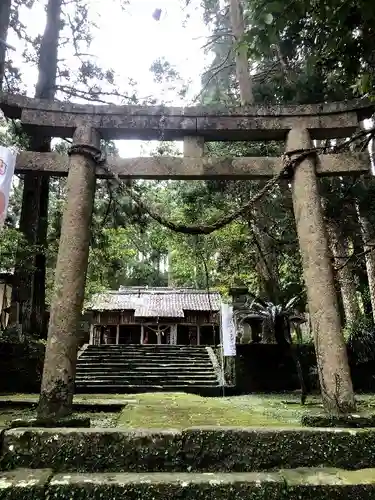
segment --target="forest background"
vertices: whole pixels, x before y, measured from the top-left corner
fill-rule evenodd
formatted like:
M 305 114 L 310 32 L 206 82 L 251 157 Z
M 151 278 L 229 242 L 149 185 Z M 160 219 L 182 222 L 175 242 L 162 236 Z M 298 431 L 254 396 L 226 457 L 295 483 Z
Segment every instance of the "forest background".
M 102 3 L 92 0 L 3 0 L 0 9 L 0 39 L 7 39 L 17 50 L 0 55 L 0 78 L 3 91 L 78 102 L 127 104 L 238 105 L 243 102 L 236 72 L 236 58 L 245 53 L 248 63 L 251 101 L 257 104 L 306 104 L 375 96 L 375 13 L 371 1 L 315 0 L 268 1 L 260 0 L 183 0 L 164 3 L 159 22 L 153 18 L 153 1 L 108 1 L 105 16 Z M 190 286 L 227 293 L 231 286 L 244 283 L 253 293 L 274 304 L 284 304 L 298 296 L 297 310 L 306 311 L 306 298 L 289 186 L 283 183 L 269 196 L 264 197 L 254 210 L 208 236 L 179 235 L 162 226 L 141 210 L 127 192 L 104 181 L 97 182 L 86 292 L 87 299 L 95 292 L 127 286 Z M 0 239 L 0 259 L 2 272 L 14 272 L 17 285 L 14 292 L 24 305 L 23 320 L 25 330 L 45 337 L 45 311 L 51 299 L 65 193 L 65 178 L 43 178 L 28 174 L 15 179 L 7 220 Z M 343 324 L 351 332 L 372 324 L 375 313 L 375 196 L 375 185 L 371 175 L 358 178 L 320 179 L 320 185 Z M 255 181 L 171 181 L 135 181 L 130 188 L 156 210 L 172 220 L 188 224 L 215 219 L 246 202 L 261 186 Z M 4 121 L 0 136 L 3 145 L 42 151 L 53 149 L 66 153 L 70 143 L 25 136 L 16 121 Z M 275 142 L 247 143 L 205 143 L 206 155 L 255 156 L 274 156 L 283 153 L 284 144 Z M 181 155 L 181 144 L 164 142 L 162 135 L 159 142 L 141 144 L 103 143 L 109 157 L 119 155 Z M 129 27 L 136 22 L 134 45 L 120 43 L 123 21 Z M 110 23 L 105 36 L 116 28 L 118 37 L 102 46 L 104 22 Z M 243 14 L 241 26 L 234 22 L 233 13 L 236 9 Z M 165 54 L 168 45 L 175 46 L 171 61 Z M 126 68 L 120 54 L 125 50 L 129 55 Z M 363 147 L 372 149 L 373 143 L 368 141 Z

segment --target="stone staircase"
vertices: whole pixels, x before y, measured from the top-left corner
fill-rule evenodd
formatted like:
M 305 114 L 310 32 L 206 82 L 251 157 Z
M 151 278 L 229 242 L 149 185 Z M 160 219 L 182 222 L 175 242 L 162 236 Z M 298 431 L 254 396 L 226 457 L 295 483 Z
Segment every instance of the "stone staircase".
M 130 393 L 164 391 L 169 392 L 187 392 L 205 395 L 219 395 L 221 387 L 219 379 L 220 375 L 215 368 L 208 349 L 204 346 L 162 345 L 89 345 L 80 355 L 77 362 L 76 387 L 77 392 L 95 392 Z
M 211 428 L 178 430 L 62 429 L 13 429 L 4 431 L 1 446 L 0 498 L 6 500 L 173 500 L 177 499 L 214 500 L 375 500 L 375 429 L 269 429 Z

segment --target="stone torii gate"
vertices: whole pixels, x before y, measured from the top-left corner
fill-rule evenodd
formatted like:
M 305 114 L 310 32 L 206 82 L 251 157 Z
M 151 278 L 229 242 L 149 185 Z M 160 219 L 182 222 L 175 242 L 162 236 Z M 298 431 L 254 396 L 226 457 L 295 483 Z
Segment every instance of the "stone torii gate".
M 15 170 L 20 174 L 32 171 L 42 175 L 67 175 L 67 201 L 64 211 L 55 278 L 55 294 L 52 302 L 39 409 L 39 417 L 61 417 L 70 413 L 72 409 L 77 351 L 77 332 L 82 310 L 88 260 L 90 229 L 96 177 L 110 177 L 108 167 L 95 163 L 95 153 L 100 154 L 100 139 L 184 140 L 184 158 L 159 157 L 126 159 L 111 159 L 110 170 L 123 179 L 270 179 L 283 169 L 283 159 L 271 157 L 247 158 L 207 158 L 203 156 L 204 141 L 286 141 L 286 151 L 306 150 L 312 147 L 312 140 L 336 139 L 349 137 L 358 130 L 361 121 L 371 116 L 374 107 L 363 101 L 312 105 L 273 107 L 252 106 L 232 109 L 205 107 L 180 108 L 101 105 L 81 105 L 30 99 L 23 96 L 4 94 L 0 96 L 0 106 L 7 117 L 20 119 L 26 132 L 42 133 L 50 137 L 73 137 L 73 154 L 67 157 L 56 153 L 20 152 Z M 340 396 L 343 404 L 353 408 L 351 379 L 337 372 L 337 366 L 347 368 L 347 356 L 341 329 L 332 269 L 316 176 L 359 175 L 370 171 L 370 161 L 367 153 L 343 153 L 339 154 L 325 154 L 306 157 L 298 166 L 292 180 L 292 196 L 298 236 L 308 297 L 308 305 L 320 369 L 320 380 L 325 389 L 323 400 L 328 409 L 332 398 L 337 398 L 336 389 L 337 377 L 340 376 Z

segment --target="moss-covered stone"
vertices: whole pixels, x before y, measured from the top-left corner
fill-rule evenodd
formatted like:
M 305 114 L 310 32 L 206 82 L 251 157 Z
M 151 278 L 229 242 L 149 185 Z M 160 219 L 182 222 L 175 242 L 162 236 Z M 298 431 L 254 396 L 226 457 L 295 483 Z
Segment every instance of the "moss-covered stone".
M 373 500 L 375 491 L 375 470 L 348 471 L 336 469 L 299 469 L 269 473 L 195 473 L 91 474 L 59 474 L 52 479 L 47 492 L 49 497 L 58 500 L 64 500 L 68 498 L 72 500 L 120 499 L 135 500 L 170 500 L 180 498 L 195 500 L 301 500 L 335 500 L 347 498 L 353 500 Z
M 14 429 L 4 432 L 3 455 L 3 468 L 25 467 L 40 468 L 47 466 L 52 467 L 54 471 L 97 472 L 148 471 L 181 470 L 182 462 L 180 453 L 182 446 L 180 440 L 182 435 L 177 431 L 140 431 L 136 432 L 126 431 L 91 429 Z
M 214 428 L 193 428 L 182 431 L 128 431 L 89 429 L 12 429 L 4 432 L 3 461 L 3 468 L 27 467 L 38 468 L 50 467 L 56 472 L 195 472 L 244 472 L 277 470 L 281 468 L 318 467 L 337 467 L 345 469 L 375 468 L 375 429 L 362 430 L 344 429 L 227 429 Z
M 0 500 L 35 500 L 44 499 L 47 484 L 52 475 L 52 470 L 41 470 L 18 469 L 13 471 L 5 472 L 0 472 Z
M 329 427 L 352 428 L 375 428 L 375 414 L 370 414 L 366 415 L 362 414 L 351 414 L 347 415 L 338 416 L 320 415 L 303 415 L 301 419 L 302 425 L 308 427 Z
M 64 500 L 68 498 L 72 500 L 118 500 L 126 498 L 126 500 L 173 500 L 180 498 L 195 500 L 280 500 L 285 486 L 284 481 L 276 474 L 257 473 L 243 474 L 210 474 L 168 473 L 138 474 L 124 473 L 126 474 L 71 474 L 61 474 L 52 478 L 47 494 L 55 500 Z
M 234 473 L 101 473 L 88 474 L 66 473 L 54 475 L 51 470 L 36 470 L 20 469 L 0 474 L 0 500 L 77 500 L 118 500 L 125 498 L 129 500 L 170 500 L 180 498 L 195 500 L 316 500 L 340 500 L 347 498 L 353 500 L 373 500 L 375 493 L 375 469 L 352 471 L 337 469 L 325 469 L 302 468 L 291 470 L 282 470 L 275 472 L 246 473 L 242 472 Z
M 290 468 L 327 466 L 348 469 L 370 468 L 375 466 L 375 430 L 323 429 L 244 429 L 192 428 L 183 431 L 183 462 L 194 471 L 251 471 L 274 470 L 284 467 Z
M 20 419 L 12 421 L 9 425 L 10 428 L 26 428 L 30 427 L 39 428 L 90 428 L 90 418 L 86 417 L 66 417 L 57 419 L 54 418 L 44 419 L 35 418 L 26 420 Z
M 375 469 L 364 469 L 355 471 L 351 471 L 339 469 L 304 468 L 293 470 L 284 470 L 280 471 L 280 476 L 285 480 L 287 487 L 287 491 L 290 499 L 302 499 L 337 500 L 341 499 L 362 500 L 373 499 L 375 495 Z

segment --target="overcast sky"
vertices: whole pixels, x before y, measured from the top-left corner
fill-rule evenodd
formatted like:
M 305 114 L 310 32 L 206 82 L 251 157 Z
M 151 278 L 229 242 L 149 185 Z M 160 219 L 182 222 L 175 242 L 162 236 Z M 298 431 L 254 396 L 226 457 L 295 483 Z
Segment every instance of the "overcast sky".
M 192 0 L 188 10 L 183 8 L 184 0 L 131 0 L 125 12 L 121 9 L 119 0 L 89 0 L 91 4 L 91 15 L 99 29 L 94 31 L 94 38 L 90 51 L 97 56 L 98 64 L 107 67 L 111 67 L 116 71 L 117 81 L 126 83 L 129 77 L 136 81 L 139 96 L 153 96 L 159 100 L 163 99 L 172 100 L 175 105 L 189 104 L 200 88 L 200 79 L 205 63 L 205 56 L 201 48 L 208 33 L 202 19 L 200 0 Z M 163 57 L 176 67 L 184 80 L 192 80 L 185 102 L 170 93 L 162 93 L 160 86 L 153 81 L 153 76 L 149 69 L 154 60 Z M 31 11 L 25 8 L 21 13 L 21 20 L 27 27 L 29 34 L 33 36 L 43 32 L 46 18 L 43 6 L 37 4 Z M 140 156 L 142 149 L 140 141 L 122 141 L 118 144 L 121 156 Z M 26 67 L 23 64 L 22 68 L 25 79 L 29 84 L 29 95 L 33 95 L 37 75 L 36 68 Z M 7 40 L 17 48 L 17 54 L 12 53 L 12 58 L 21 64 L 22 46 L 12 32 Z M 151 16 L 156 8 L 162 9 L 162 16 L 158 22 Z

